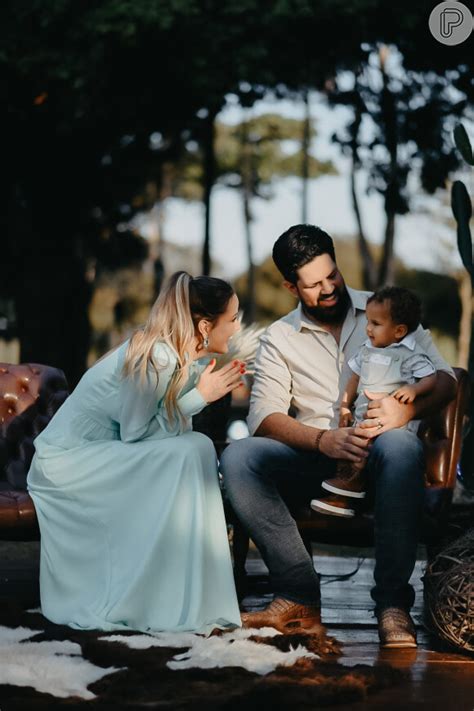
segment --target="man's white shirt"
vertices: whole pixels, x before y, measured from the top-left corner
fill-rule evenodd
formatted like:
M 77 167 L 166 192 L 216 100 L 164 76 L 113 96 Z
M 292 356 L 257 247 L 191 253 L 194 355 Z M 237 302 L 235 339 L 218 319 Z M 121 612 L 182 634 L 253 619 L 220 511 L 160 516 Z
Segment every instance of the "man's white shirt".
M 254 382 L 251 393 L 248 423 L 250 434 L 254 434 L 265 418 L 274 413 L 288 414 L 290 409 L 299 422 L 319 428 L 334 428 L 338 426 L 340 400 L 351 372 L 347 362 L 355 356 L 360 347 L 367 340 L 365 307 L 371 293 L 347 288 L 351 302 L 342 327 L 339 345 L 331 333 L 309 319 L 299 306 L 288 314 L 269 326 L 261 337 L 256 357 Z M 413 335 L 419 345 L 432 362 L 435 368 L 446 372 L 455 378 L 453 370 L 443 359 L 434 345 L 429 331 L 424 329 L 420 325 Z

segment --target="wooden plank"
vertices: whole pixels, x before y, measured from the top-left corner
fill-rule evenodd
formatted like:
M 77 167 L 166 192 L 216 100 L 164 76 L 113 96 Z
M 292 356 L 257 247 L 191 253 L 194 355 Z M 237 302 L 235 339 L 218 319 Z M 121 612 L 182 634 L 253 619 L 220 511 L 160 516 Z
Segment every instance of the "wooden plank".
M 373 557 L 367 557 L 353 576 L 347 580 L 338 581 L 331 577 L 322 577 L 322 617 L 330 635 L 334 637 L 341 643 L 342 651 L 339 663 L 349 667 L 359 664 L 372 666 L 383 664 L 402 670 L 404 677 L 399 685 L 372 694 L 357 707 L 369 710 L 398 711 L 402 709 L 417 709 L 471 711 L 474 707 L 474 657 L 446 648 L 428 633 L 423 624 L 423 585 L 421 579 L 426 563 L 423 559 L 417 561 L 411 581 L 416 591 L 416 598 L 412 613 L 417 629 L 419 647 L 413 650 L 382 650 L 379 645 L 376 619 L 372 611 L 374 604 L 370 597 L 370 590 L 373 584 Z M 326 556 L 314 556 L 315 568 L 324 576 L 346 575 L 357 568 L 359 559 L 355 556 Z M 243 600 L 245 607 L 256 609 L 264 607 L 272 599 L 267 585 L 266 594 L 253 593 Z M 266 569 L 262 561 L 256 555 L 247 564 L 248 571 L 261 579 L 260 588 L 264 589 L 264 576 Z M 337 706 L 340 711 L 352 711 L 356 707 L 352 704 Z
M 350 625 L 367 625 L 376 626 L 376 621 L 372 612 L 374 604 L 370 596 L 370 591 L 373 586 L 373 576 L 374 558 L 365 558 L 362 563 L 360 557 L 314 556 L 313 558 L 316 570 L 321 574 L 321 587 L 323 618 L 327 624 Z M 423 587 L 421 578 L 426 564 L 424 560 L 418 560 L 411 580 L 416 592 L 416 600 L 413 609 L 414 616 L 421 615 L 423 608 Z M 247 573 L 256 580 L 261 579 L 260 590 L 264 590 L 264 576 L 268 574 L 268 570 L 260 558 L 255 557 L 247 561 Z M 254 609 L 264 606 L 265 602 L 261 595 L 254 593 L 243 601 L 244 606 Z M 337 576 L 344 576 L 358 570 L 353 576 L 345 580 L 337 580 Z

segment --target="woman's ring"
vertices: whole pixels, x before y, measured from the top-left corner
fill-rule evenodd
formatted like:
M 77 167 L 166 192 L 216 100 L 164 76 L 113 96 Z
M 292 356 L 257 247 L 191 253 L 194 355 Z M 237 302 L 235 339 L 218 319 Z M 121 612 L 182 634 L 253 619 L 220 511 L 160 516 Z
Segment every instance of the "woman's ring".
M 377 420 L 377 428 L 379 428 L 379 429 L 383 427 L 383 425 L 379 417 Z

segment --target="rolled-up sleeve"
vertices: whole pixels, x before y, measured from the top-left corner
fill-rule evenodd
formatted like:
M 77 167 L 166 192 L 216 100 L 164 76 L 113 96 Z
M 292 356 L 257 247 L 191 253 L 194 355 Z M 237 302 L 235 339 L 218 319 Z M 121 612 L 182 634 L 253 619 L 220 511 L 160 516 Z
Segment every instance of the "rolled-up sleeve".
M 281 353 L 268 335 L 264 334 L 261 338 L 255 362 L 255 375 L 251 394 L 249 412 L 247 419 L 250 434 L 254 434 L 265 418 L 274 413 L 288 414 L 291 402 L 291 390 L 292 378 L 288 367 Z
M 430 331 L 419 326 L 415 332 L 416 341 L 421 349 L 430 360 L 436 371 L 443 371 L 447 373 L 456 380 L 455 374 L 453 370 L 449 365 L 442 357 L 433 342 Z

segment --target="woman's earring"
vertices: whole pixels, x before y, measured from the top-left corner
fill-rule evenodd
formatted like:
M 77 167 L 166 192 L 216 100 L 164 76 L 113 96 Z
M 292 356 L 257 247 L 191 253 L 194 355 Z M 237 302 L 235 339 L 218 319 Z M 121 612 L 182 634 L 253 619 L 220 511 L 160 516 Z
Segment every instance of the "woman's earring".
M 209 345 L 209 340 L 207 336 L 203 338 L 203 345 L 204 349 L 207 349 Z

